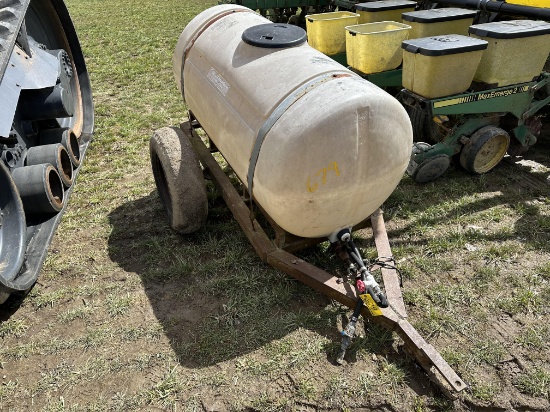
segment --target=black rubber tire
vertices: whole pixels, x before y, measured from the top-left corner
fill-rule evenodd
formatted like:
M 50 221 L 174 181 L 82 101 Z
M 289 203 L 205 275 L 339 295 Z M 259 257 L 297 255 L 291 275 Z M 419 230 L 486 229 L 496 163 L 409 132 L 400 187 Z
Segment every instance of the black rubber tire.
M 150 156 L 153 174 L 160 199 L 168 216 L 171 227 L 176 231 L 183 234 L 189 234 L 197 231 L 204 225 L 208 212 L 207 192 L 202 170 L 196 157 L 190 142 L 180 129 L 173 127 L 165 127 L 154 131 L 150 141 Z
M 469 172 L 475 174 L 481 174 L 486 173 L 492 169 L 502 160 L 508 149 L 510 142 L 510 137 L 507 132 L 498 127 L 489 125 L 479 129 L 471 136 L 469 140 L 464 146 L 460 154 L 460 163 L 463 168 Z
M 9 296 L 12 291 L 11 286 L 12 286 L 13 274 L 19 272 L 24 261 L 27 241 L 27 235 L 26 220 L 23 205 L 19 193 L 7 167 L 5 167 L 3 161 L 0 160 L 0 270 L 0 304 L 2 304 Z
M 443 175 L 448 168 L 450 164 L 450 157 L 444 154 L 440 154 L 435 156 L 428 158 L 418 165 L 412 176 L 414 180 L 418 183 L 426 183 L 434 180 Z

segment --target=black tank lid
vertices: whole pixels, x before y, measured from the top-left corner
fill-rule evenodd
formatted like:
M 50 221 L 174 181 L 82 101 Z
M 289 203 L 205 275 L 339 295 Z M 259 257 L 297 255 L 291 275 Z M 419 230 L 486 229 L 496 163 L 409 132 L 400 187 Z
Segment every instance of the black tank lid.
M 245 30 L 242 35 L 242 40 L 246 43 L 253 46 L 267 48 L 284 48 L 298 46 L 306 42 L 307 38 L 306 31 L 299 27 L 294 25 L 278 23 L 269 23 L 251 27 Z

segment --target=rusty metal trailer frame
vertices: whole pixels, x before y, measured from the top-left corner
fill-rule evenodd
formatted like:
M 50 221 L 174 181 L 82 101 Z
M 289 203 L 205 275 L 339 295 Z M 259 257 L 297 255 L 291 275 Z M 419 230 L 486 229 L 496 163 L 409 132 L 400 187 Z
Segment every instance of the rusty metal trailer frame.
M 240 195 L 211 153 L 216 149 L 210 141 L 210 148 L 195 131 L 201 125 L 191 116 L 191 120 L 181 123 L 180 128 L 190 141 L 199 160 L 212 179 L 213 182 L 258 255 L 266 263 L 292 276 L 298 280 L 333 299 L 353 309 L 358 299 L 355 289 L 352 285 L 297 257 L 291 253 L 327 239 L 308 239 L 298 238 L 283 231 L 264 212 L 264 215 L 275 231 L 275 240 L 270 239 L 264 230 L 251 213 L 245 197 Z M 401 337 L 406 348 L 427 373 L 434 383 L 438 385 L 445 395 L 453 399 L 468 386 L 447 363 L 431 344 L 427 343 L 408 321 L 405 305 L 403 301 L 397 270 L 380 267 L 388 301 L 390 305 L 386 308 L 380 308 L 382 315 L 373 316 L 364 305 L 361 314 L 370 321 L 378 323 L 395 332 Z M 378 257 L 391 258 L 392 254 L 384 222 L 382 211 L 379 209 L 369 217 Z

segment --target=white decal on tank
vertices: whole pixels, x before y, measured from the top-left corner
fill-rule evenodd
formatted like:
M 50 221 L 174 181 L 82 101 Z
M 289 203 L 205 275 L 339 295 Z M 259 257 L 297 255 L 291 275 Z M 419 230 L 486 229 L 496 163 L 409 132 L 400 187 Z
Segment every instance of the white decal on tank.
M 327 57 L 323 57 L 315 56 L 310 59 L 310 63 L 319 65 L 320 64 L 331 64 L 335 61 L 332 59 Z
M 233 17 L 228 16 L 218 21 L 212 26 L 212 30 L 215 32 L 220 33 L 224 31 L 225 31 L 238 23 Z
M 229 85 L 225 79 L 213 68 L 212 67 L 208 73 L 207 77 L 210 81 L 218 90 L 224 97 L 226 96 L 229 90 Z

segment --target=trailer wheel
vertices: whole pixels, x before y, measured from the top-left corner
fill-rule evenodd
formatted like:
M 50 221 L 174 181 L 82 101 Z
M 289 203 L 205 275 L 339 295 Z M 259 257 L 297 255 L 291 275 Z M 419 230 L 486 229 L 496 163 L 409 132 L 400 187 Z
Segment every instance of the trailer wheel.
M 165 127 L 155 131 L 150 140 L 150 156 L 153 174 L 159 196 L 169 220 L 171 227 L 176 231 L 183 234 L 190 234 L 200 229 L 204 224 L 207 218 L 208 208 L 206 188 L 203 174 L 190 142 L 180 129 L 173 127 Z
M 460 163 L 464 169 L 475 174 L 482 174 L 487 172 L 494 168 L 502 159 L 506 153 L 510 142 L 510 137 L 503 129 L 493 126 L 485 126 L 476 131 L 470 138 L 463 148 L 460 155 Z

